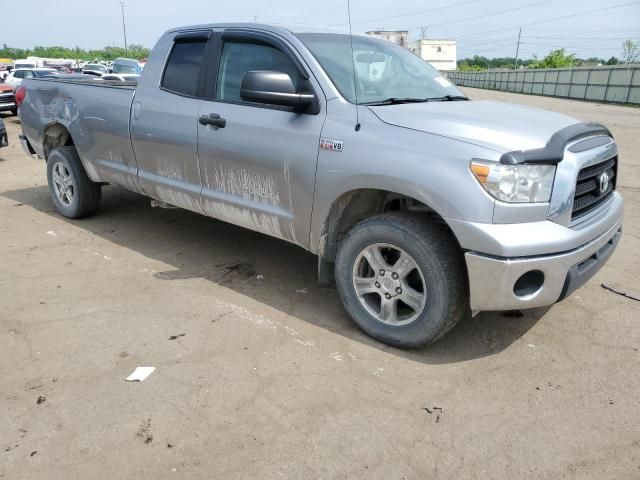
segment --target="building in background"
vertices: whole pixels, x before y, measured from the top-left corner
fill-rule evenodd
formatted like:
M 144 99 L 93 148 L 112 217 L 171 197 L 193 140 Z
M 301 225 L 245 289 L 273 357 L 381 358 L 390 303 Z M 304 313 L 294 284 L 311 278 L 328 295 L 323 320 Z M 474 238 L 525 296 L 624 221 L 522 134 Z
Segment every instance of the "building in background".
M 370 31 L 366 32 L 367 35 L 376 38 L 392 42 L 405 48 L 409 47 L 408 46 L 408 31 L 404 30 L 380 30 L 376 31 Z
M 410 51 L 429 63 L 438 70 L 456 70 L 457 66 L 457 61 L 456 40 L 419 39 L 408 45 Z

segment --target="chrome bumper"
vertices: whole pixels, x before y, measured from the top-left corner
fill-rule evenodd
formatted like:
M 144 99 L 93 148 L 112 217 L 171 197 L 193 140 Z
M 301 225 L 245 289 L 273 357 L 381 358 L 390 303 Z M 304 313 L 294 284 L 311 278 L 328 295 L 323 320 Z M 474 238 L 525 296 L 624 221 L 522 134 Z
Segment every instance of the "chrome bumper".
M 621 215 L 612 227 L 591 241 L 575 249 L 561 253 L 526 257 L 505 258 L 485 255 L 469 251 L 465 255 L 468 272 L 470 291 L 470 306 L 473 311 L 488 311 L 532 308 L 550 305 L 564 298 L 591 278 L 604 264 L 616 248 L 621 235 L 623 219 Z M 536 273 L 534 285 L 540 284 L 539 288 L 520 289 L 516 295 L 516 284 L 521 277 L 529 272 L 539 272 L 543 274 Z M 517 223 L 513 228 L 518 228 Z

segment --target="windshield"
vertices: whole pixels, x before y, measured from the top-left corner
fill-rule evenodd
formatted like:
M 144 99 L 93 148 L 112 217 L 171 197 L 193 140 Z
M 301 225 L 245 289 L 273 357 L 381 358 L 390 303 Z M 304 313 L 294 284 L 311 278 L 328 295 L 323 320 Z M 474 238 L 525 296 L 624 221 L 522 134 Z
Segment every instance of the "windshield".
M 351 46 L 349 34 L 304 33 L 296 35 L 306 46 L 321 65 L 343 97 L 355 104 L 354 79 L 354 62 L 358 86 L 357 95 L 358 103 L 376 103 L 391 99 L 415 99 L 438 98 L 450 96 L 463 96 L 463 93 L 428 63 L 402 47 L 386 41 L 358 36 L 353 36 L 353 59 L 351 55 Z

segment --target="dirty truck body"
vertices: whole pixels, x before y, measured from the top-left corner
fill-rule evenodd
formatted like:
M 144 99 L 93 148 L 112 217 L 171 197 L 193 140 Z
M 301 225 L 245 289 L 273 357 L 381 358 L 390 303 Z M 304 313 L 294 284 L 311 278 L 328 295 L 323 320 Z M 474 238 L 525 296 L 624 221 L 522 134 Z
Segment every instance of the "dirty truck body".
M 397 46 L 356 35 L 352 51 L 347 35 L 256 24 L 227 24 L 180 28 L 166 32 L 155 46 L 138 85 L 46 80 L 25 80 L 26 96 L 19 109 L 25 150 L 47 160 L 48 179 L 54 203 L 65 216 L 80 218 L 96 211 L 101 184 L 115 184 L 173 206 L 177 206 L 291 242 L 318 255 L 321 280 L 335 279 L 343 304 L 354 320 L 370 335 L 400 347 L 420 346 L 438 339 L 468 312 L 530 308 L 553 304 L 586 282 L 612 254 L 621 234 L 624 201 L 617 192 L 617 146 L 607 129 L 556 113 L 498 102 L 471 101 L 427 64 Z

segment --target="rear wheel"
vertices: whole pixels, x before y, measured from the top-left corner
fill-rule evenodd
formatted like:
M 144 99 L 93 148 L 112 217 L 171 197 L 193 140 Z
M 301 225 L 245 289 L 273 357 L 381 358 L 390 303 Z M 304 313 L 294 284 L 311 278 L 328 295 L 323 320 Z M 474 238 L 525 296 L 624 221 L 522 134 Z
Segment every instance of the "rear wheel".
M 100 185 L 90 180 L 86 174 L 79 157 L 74 147 L 59 147 L 51 151 L 47 159 L 47 177 L 50 194 L 56 207 L 61 214 L 68 218 L 80 218 L 92 215 L 96 212 L 99 204 L 101 193 Z
M 336 284 L 345 308 L 357 324 L 369 335 L 391 345 L 404 348 L 420 347 L 436 341 L 454 326 L 468 311 L 467 283 L 462 253 L 451 236 L 439 226 L 420 217 L 406 214 L 391 213 L 376 216 L 358 223 L 347 234 L 340 246 L 335 265 Z

